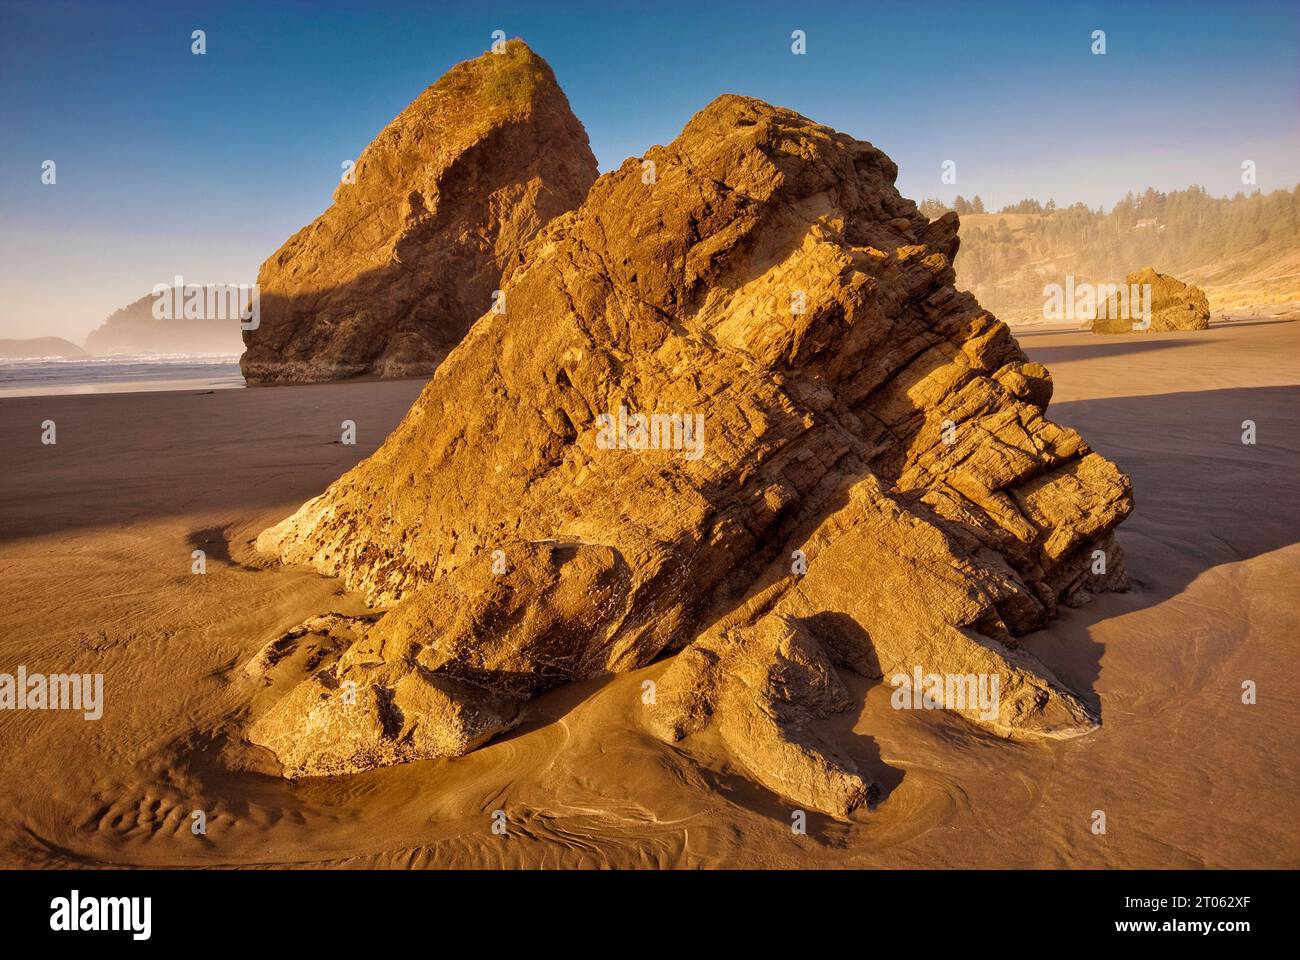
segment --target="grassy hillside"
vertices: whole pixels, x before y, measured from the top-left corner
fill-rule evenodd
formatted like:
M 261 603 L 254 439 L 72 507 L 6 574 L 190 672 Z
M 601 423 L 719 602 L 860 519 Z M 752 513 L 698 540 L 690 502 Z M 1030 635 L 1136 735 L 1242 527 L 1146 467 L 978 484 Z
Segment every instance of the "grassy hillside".
M 1300 301 L 1300 188 L 1215 199 L 1196 186 L 1166 194 L 1149 189 L 1141 195 L 1129 195 L 1110 211 L 1092 210 L 1081 204 L 1063 208 L 1026 201 L 998 213 L 961 213 L 971 207 L 959 198 L 961 248 L 956 261 L 958 281 L 992 311 L 1011 322 L 1042 318 L 1043 285 L 1063 282 L 1069 274 L 1078 282 L 1113 282 L 1146 265 L 1203 287 L 1214 312 L 1247 305 Z M 947 209 L 937 201 L 926 200 L 921 208 L 932 217 Z

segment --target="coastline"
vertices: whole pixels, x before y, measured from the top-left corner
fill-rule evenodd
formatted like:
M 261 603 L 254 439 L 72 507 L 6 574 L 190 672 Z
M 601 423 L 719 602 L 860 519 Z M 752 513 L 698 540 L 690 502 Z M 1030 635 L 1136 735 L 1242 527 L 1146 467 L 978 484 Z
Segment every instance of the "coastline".
M 843 823 L 812 815 L 807 836 L 791 836 L 788 803 L 738 777 L 717 740 L 705 734 L 671 747 L 649 737 L 634 717 L 641 681 L 658 677 L 670 662 L 557 690 L 535 701 L 519 728 L 463 758 L 410 764 L 332 780 L 282 781 L 266 753 L 241 741 L 251 687 L 241 668 L 266 642 L 317 612 L 364 612 L 364 603 L 313 571 L 280 567 L 253 551 L 252 540 L 379 446 L 421 390 L 421 381 L 374 381 L 243 390 L 149 392 L 0 398 L 0 474 L 6 513 L 0 532 L 0 570 L 10 602 L 0 619 L 0 669 L 104 674 L 103 719 L 47 710 L 0 713 L 0 865 L 13 866 L 179 865 L 472 866 L 1244 867 L 1300 865 L 1299 748 L 1290 734 L 1300 717 L 1300 614 L 1291 600 L 1300 590 L 1300 324 L 1263 319 L 1187 333 L 1115 338 L 1075 332 L 1036 333 L 1022 345 L 1053 372 L 1057 391 L 1047 416 L 1077 429 L 1133 477 L 1138 509 L 1118 532 L 1135 588 L 1066 613 L 1024 644 L 1099 707 L 1103 726 L 1091 736 L 1062 743 L 1009 743 L 979 732 L 952 715 L 891 710 L 888 684 L 844 676 L 861 709 L 850 717 L 858 761 L 885 787 L 883 802 Z M 496 806 L 508 808 L 514 833 L 503 843 L 484 827 Z M 1248 417 L 1260 424 L 1257 446 L 1241 445 L 1239 423 Z M 190 835 L 193 809 L 206 811 L 208 837 Z M 40 444 L 41 420 L 58 423 L 58 444 Z M 1258 682 L 1260 704 L 1241 704 L 1242 681 Z M 1091 835 L 1089 817 L 1107 811 L 1109 835 Z M 338 442 L 343 419 L 357 423 L 357 445 Z M 205 550 L 207 573 L 191 574 L 192 550 Z

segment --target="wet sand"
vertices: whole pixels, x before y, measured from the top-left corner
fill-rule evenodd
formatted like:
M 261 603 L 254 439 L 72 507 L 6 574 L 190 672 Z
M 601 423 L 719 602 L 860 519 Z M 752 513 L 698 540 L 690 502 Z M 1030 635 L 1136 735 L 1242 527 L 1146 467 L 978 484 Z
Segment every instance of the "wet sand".
M 888 685 L 845 675 L 864 707 L 840 721 L 857 761 L 884 787 L 882 803 L 842 823 L 811 813 L 806 837 L 791 833 L 791 804 L 751 784 L 708 734 L 668 747 L 639 728 L 640 682 L 663 672 L 666 660 L 641 671 L 560 689 L 532 703 L 523 726 L 466 758 L 418 763 L 329 781 L 284 782 L 269 755 L 239 736 L 258 687 L 239 669 L 264 643 L 317 612 L 361 612 L 364 604 L 318 574 L 275 566 L 252 551 L 251 540 L 378 446 L 421 389 L 415 380 L 266 389 L 0 399 L 0 570 L 6 601 L 0 615 L 0 670 L 103 673 L 106 705 L 98 722 L 70 712 L 0 710 L 0 864 L 7 866 L 148 865 L 477 866 L 1300 867 L 1300 514 L 1300 323 L 1245 319 L 1197 333 L 1118 337 L 1026 330 L 1021 344 L 1054 372 L 1057 392 L 1048 416 L 1073 427 L 1133 477 L 1137 509 L 1119 531 L 1134 589 L 1067 612 L 1025 644 L 1101 710 L 1101 730 L 1078 740 L 1047 744 L 1002 742 L 945 713 L 891 710 Z M 338 443 L 344 419 L 357 422 L 357 446 Z M 57 445 L 40 444 L 44 419 L 57 422 Z M 1256 421 L 1258 444 L 1241 444 L 1242 420 Z M 191 574 L 192 550 L 207 552 L 207 574 Z M 205 811 L 207 835 L 191 833 L 192 811 Z M 492 811 L 506 811 L 507 835 L 492 833 Z M 1257 684 L 1258 704 L 1241 703 L 1245 680 Z M 1096 810 L 1106 813 L 1106 834 L 1091 832 Z

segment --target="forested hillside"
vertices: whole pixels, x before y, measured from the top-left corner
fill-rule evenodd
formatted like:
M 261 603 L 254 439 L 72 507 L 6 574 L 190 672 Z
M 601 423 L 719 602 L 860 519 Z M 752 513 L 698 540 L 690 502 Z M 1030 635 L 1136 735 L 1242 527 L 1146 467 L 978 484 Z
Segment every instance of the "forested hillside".
M 932 218 L 954 208 L 961 217 L 961 248 L 956 261 L 959 285 L 972 291 L 986 307 L 1009 322 L 1041 317 L 1045 283 L 1064 283 L 1068 273 L 1078 282 L 1113 282 L 1146 265 L 1203 287 L 1215 311 L 1251 304 L 1277 303 L 1300 299 L 1300 188 L 1215 199 L 1202 187 L 1164 193 L 1149 188 L 1140 195 L 1129 194 L 1109 212 L 1079 204 L 1058 208 L 1054 201 L 1025 200 L 994 213 L 984 212 L 982 200 L 956 197 L 951 207 L 931 198 L 919 205 Z

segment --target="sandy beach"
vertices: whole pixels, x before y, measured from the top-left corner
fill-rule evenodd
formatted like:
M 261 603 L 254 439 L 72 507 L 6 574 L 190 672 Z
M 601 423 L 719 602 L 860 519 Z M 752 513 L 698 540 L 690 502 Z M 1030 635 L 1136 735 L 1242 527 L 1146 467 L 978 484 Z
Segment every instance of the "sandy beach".
M 243 740 L 249 707 L 262 692 L 240 668 L 266 643 L 315 613 L 364 611 L 364 603 L 316 573 L 282 567 L 252 550 L 253 538 L 377 448 L 423 387 L 414 380 L 253 389 L 2 398 L 0 573 L 5 585 L 0 669 L 104 674 L 103 719 L 56 711 L 0 712 L 0 864 L 7 866 L 312 866 L 439 867 L 656 865 L 682 867 L 1300 867 L 1300 747 L 1293 734 L 1300 716 L 1300 446 L 1300 322 L 1246 318 L 1198 332 L 1126 337 L 1026 331 L 1021 345 L 1054 373 L 1056 392 L 1048 417 L 1075 428 L 1132 477 L 1137 510 L 1118 532 L 1134 587 L 1064 614 L 1024 644 L 1100 710 L 1102 728 L 1076 741 L 1004 742 L 947 713 L 891 710 L 888 686 L 842 675 L 862 709 L 849 717 L 855 761 L 884 787 L 881 803 L 842 822 L 810 813 L 807 836 L 791 834 L 791 804 L 740 776 L 710 732 L 669 747 L 644 731 L 637 718 L 641 680 L 662 674 L 668 659 L 636 672 L 561 688 L 531 703 L 523 725 L 465 758 L 414 763 L 331 780 L 283 781 L 270 753 Z M 342 420 L 356 421 L 357 444 L 339 443 Z M 507 835 L 491 832 L 492 811 L 507 811 Z M 41 444 L 43 420 L 57 422 L 57 444 Z M 1256 422 L 1258 443 L 1242 444 L 1242 421 Z M 206 552 L 206 574 L 190 573 L 194 549 Z M 1242 704 L 1243 681 L 1257 684 L 1258 703 Z M 193 811 L 205 812 L 207 835 L 191 833 Z M 1096 810 L 1106 813 L 1106 835 L 1091 832 Z

